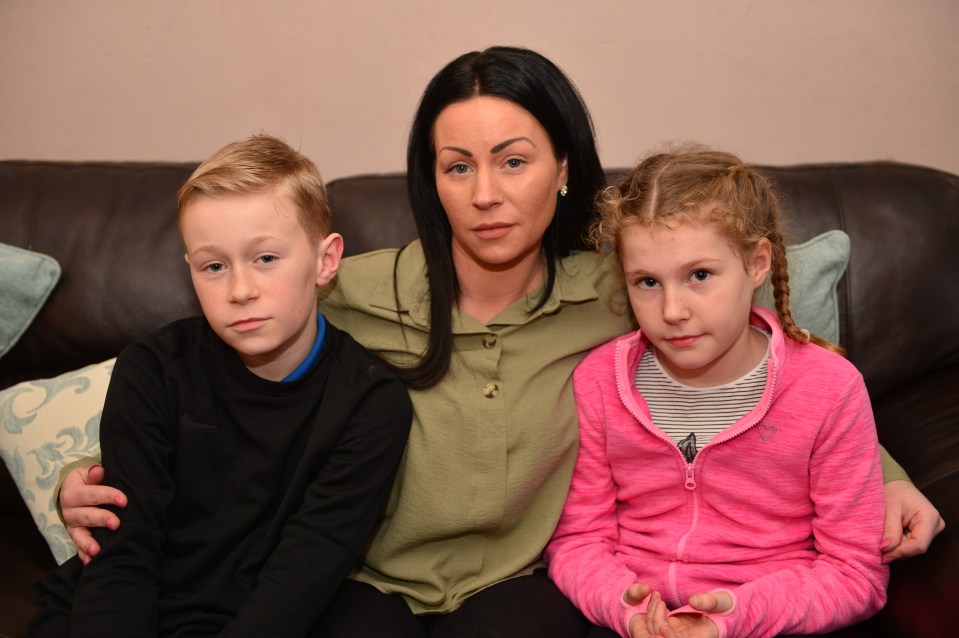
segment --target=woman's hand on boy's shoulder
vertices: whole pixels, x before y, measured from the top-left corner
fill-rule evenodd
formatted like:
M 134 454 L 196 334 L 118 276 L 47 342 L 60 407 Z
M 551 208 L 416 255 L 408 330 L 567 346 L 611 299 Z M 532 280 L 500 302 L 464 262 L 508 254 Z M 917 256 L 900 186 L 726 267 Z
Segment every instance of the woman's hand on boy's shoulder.
M 104 471 L 101 465 L 94 465 L 87 467 L 79 467 L 71 471 L 64 477 L 59 497 L 63 520 L 71 539 L 77 547 L 77 552 L 83 563 L 87 564 L 101 550 L 89 529 L 96 527 L 104 527 L 115 531 L 120 525 L 120 519 L 112 512 L 103 508 L 102 505 L 114 505 L 121 508 L 126 506 L 127 499 L 124 493 L 114 488 L 102 485 L 104 478 Z

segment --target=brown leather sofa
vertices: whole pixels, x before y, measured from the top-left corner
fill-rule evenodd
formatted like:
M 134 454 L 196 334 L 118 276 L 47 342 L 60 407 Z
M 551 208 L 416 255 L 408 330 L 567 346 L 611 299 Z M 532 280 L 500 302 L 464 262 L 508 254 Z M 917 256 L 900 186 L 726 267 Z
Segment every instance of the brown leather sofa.
M 951 613 L 959 608 L 959 253 L 959 177 L 926 168 L 892 163 L 858 163 L 769 168 L 784 195 L 787 220 L 797 242 L 837 227 L 851 236 L 852 255 L 846 276 L 839 286 L 841 341 L 865 377 L 874 403 L 880 439 L 950 523 L 926 555 L 894 564 L 888 605 L 877 617 L 841 635 L 884 636 L 957 636 Z M 0 161 L 0 241 L 54 256 L 63 268 L 61 280 L 38 316 L 16 346 L 0 360 L 0 390 L 22 380 L 52 376 L 115 356 L 124 345 L 173 319 L 198 312 L 174 224 L 175 192 L 195 165 L 151 163 L 83 163 Z M 32 612 L 31 583 L 55 565 L 7 472 L 0 471 L 0 636 L 24 636 Z M 403 244 L 415 236 L 401 175 L 369 175 L 336 180 L 329 184 L 336 229 L 344 234 L 348 254 Z

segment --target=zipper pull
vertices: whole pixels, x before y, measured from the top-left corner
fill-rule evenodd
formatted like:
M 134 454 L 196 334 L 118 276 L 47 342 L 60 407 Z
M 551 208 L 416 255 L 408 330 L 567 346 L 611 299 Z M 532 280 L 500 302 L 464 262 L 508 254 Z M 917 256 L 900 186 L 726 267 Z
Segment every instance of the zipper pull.
M 694 477 L 694 469 L 692 464 L 687 464 L 685 472 L 685 488 L 689 490 L 694 490 L 696 487 L 696 483 Z

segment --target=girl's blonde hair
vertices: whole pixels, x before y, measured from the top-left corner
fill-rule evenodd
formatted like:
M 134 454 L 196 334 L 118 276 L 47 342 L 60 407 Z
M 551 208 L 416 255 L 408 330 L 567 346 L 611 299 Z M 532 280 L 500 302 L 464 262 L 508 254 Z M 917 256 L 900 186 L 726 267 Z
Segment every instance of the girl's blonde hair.
M 790 293 L 785 243 L 779 222 L 780 208 L 779 201 L 768 178 L 733 155 L 699 146 L 685 146 L 674 151 L 653 154 L 613 185 L 601 192 L 598 199 L 603 217 L 592 226 L 590 237 L 596 247 L 610 245 L 619 251 L 622 231 L 627 226 L 675 225 L 688 222 L 714 225 L 725 234 L 746 265 L 752 252 L 763 238 L 768 240 L 772 249 L 770 277 L 777 314 L 784 333 L 798 343 L 812 342 L 840 354 L 846 354 L 841 347 L 796 326 L 789 307 Z

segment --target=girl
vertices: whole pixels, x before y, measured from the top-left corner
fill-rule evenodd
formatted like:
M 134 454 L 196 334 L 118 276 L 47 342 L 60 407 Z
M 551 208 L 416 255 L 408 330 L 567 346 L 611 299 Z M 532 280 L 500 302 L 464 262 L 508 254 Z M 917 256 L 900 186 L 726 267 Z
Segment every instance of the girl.
M 693 148 L 650 157 L 603 195 L 603 219 L 594 228 L 595 242 L 609 242 L 618 250 L 633 311 L 642 329 L 609 342 L 589 354 L 574 372 L 574 389 L 579 413 L 581 446 L 564 512 L 545 554 L 552 579 L 594 621 L 626 636 L 767 636 L 823 632 L 867 618 L 883 607 L 888 573 L 882 562 L 882 483 L 877 436 L 863 378 L 835 347 L 797 327 L 790 314 L 788 276 L 777 201 L 766 178 L 730 154 Z M 777 313 L 752 305 L 753 294 L 770 273 Z

